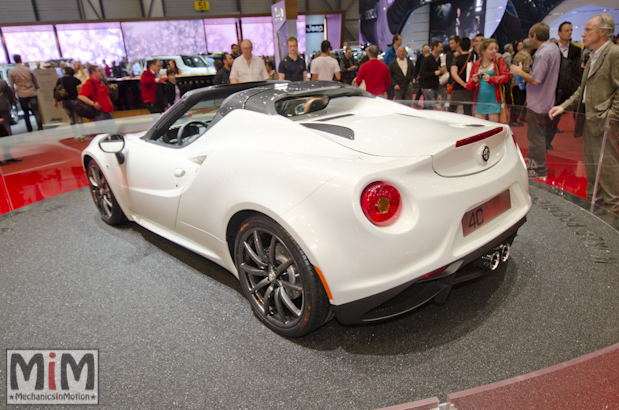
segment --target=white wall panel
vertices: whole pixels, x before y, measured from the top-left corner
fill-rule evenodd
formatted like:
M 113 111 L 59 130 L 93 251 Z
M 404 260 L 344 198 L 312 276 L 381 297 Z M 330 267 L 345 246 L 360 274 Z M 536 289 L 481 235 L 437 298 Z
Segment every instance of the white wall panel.
M 423 45 L 428 43 L 429 36 L 430 16 L 430 5 L 427 4 L 413 11 L 405 24 L 401 33 L 402 39 L 405 46 L 409 43 L 411 43 L 411 50 L 420 50 L 423 46 Z
M 2 0 L 0 8 L 0 23 L 34 22 L 35 21 L 35 15 L 30 1 L 18 0 Z

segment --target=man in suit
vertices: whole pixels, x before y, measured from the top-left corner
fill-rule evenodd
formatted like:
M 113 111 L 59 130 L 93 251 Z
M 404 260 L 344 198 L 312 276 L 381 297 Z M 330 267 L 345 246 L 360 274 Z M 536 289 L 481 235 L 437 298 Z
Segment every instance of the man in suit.
M 414 69 L 411 61 L 406 57 L 406 49 L 400 46 L 397 50 L 397 58 L 390 63 L 389 70 L 391 80 L 391 84 L 394 88 L 394 100 L 412 100 L 412 84 L 414 73 Z
M 573 27 L 570 22 L 564 21 L 559 27 L 558 33 L 559 37 L 558 46 L 561 52 L 561 62 L 556 93 L 556 104 L 560 105 L 570 97 L 578 87 L 580 83 L 582 75 L 581 56 L 581 49 L 573 44 L 572 45 L 571 39 Z M 549 150 L 553 149 L 551 143 L 558 131 L 557 126 L 561 117 L 557 115 L 546 130 L 546 145 Z
M 615 25 L 612 15 L 604 13 L 593 17 L 587 22 L 583 35 L 583 45 L 592 49 L 591 55 L 585 67 L 581 84 L 572 96 L 560 105 L 553 107 L 549 113 L 550 118 L 553 119 L 567 110 L 584 111 L 585 121 L 583 133 L 583 147 L 586 173 L 588 182 L 587 195 L 589 199 L 593 199 L 594 187 L 600 153 L 603 148 L 603 160 L 597 193 L 595 200 L 613 212 L 619 214 L 619 154 L 617 147 L 619 136 L 619 46 L 611 43 Z M 602 144 L 607 117 L 610 119 L 610 126 L 607 130 L 607 140 L 602 148 Z

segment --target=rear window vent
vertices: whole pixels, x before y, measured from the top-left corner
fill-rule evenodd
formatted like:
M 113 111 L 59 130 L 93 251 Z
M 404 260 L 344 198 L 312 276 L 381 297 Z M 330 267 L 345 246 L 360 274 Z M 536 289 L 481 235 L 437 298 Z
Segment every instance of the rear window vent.
M 346 117 L 353 116 L 355 115 L 350 113 L 348 114 L 344 114 L 331 117 L 321 119 L 317 120 L 323 122 L 332 120 Z
M 314 123 L 302 123 L 302 125 L 308 128 L 328 133 L 351 140 L 354 140 L 354 131 L 349 128 L 337 125 L 330 124 Z

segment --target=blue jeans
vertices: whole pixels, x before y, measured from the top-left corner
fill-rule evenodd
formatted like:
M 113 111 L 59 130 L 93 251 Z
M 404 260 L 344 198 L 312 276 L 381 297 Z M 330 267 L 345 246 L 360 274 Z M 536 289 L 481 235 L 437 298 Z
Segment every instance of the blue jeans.
M 22 109 L 24 113 L 24 118 L 28 132 L 32 132 L 33 130 L 30 120 L 30 114 L 29 112 L 30 110 L 35 117 L 38 129 L 39 130 L 43 130 L 41 116 L 38 105 L 37 97 L 31 97 L 21 98 L 20 96 L 19 101 Z
M 432 105 L 425 103 L 431 101 L 436 101 L 438 98 L 438 89 L 434 89 L 424 88 L 422 90 L 424 101 L 424 109 L 433 109 Z
M 101 112 L 102 113 L 98 116 L 93 118 L 92 121 L 101 121 L 106 120 L 113 119 L 111 113 Z

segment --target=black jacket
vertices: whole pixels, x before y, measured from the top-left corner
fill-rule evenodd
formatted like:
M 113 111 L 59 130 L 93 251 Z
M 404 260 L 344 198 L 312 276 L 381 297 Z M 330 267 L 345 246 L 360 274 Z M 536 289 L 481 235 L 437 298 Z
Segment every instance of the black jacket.
M 178 84 L 174 84 L 169 81 L 167 81 L 164 85 L 165 100 L 166 106 L 169 105 L 173 105 L 175 100 L 176 94 L 176 87 L 178 87 Z
M 77 86 L 81 84 L 80 80 L 72 76 L 63 76 L 57 80 L 56 86 L 61 83 L 65 89 L 68 94 L 68 100 L 77 100 L 78 96 Z
M 438 89 L 439 85 L 439 78 L 434 72 L 440 68 L 440 58 L 436 58 L 431 54 L 422 60 L 419 72 L 420 81 L 420 85 L 422 89 Z
M 567 100 L 578 88 L 580 86 L 582 74 L 581 55 L 581 49 L 570 42 L 568 50 L 568 56 L 566 59 L 561 52 L 561 58 L 560 69 L 556 93 L 556 106 Z
M 389 70 L 391 79 L 391 83 L 393 86 L 398 85 L 403 88 L 407 87 L 412 81 L 414 77 L 414 71 L 412 62 L 408 58 L 404 59 L 407 61 L 407 72 L 405 77 L 398 63 L 398 58 L 397 58 L 391 62 L 389 66 Z
M 6 81 L 0 78 L 0 111 L 11 111 L 12 106 L 15 102 L 15 97 L 13 92 L 10 88 Z

